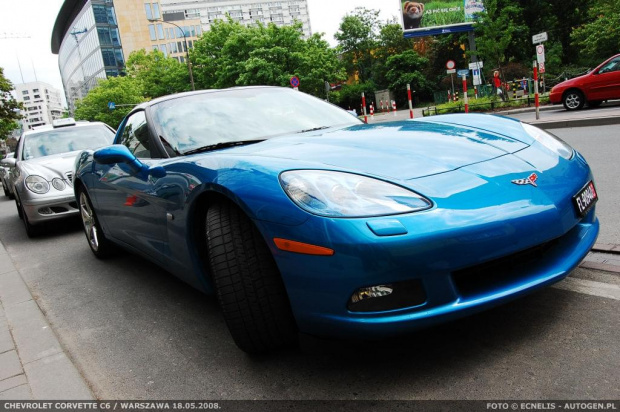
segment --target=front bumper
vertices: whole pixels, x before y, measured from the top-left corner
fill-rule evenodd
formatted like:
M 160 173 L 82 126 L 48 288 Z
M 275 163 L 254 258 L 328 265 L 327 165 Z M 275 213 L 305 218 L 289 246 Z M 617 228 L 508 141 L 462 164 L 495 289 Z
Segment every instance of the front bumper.
M 562 103 L 562 98 L 563 90 L 552 90 L 549 95 L 549 99 L 552 104 L 558 104 Z
M 20 200 L 28 219 L 31 224 L 36 224 L 48 221 L 76 216 L 79 212 L 79 208 L 75 197 L 71 190 L 56 196 L 48 196 L 38 199 L 24 199 L 20 197 Z
M 540 245 L 544 250 L 540 253 L 529 252 L 538 248 L 530 248 L 481 264 L 474 248 L 463 247 L 463 256 L 458 258 L 461 262 L 470 261 L 463 267 L 455 266 L 446 255 L 453 252 L 441 252 L 444 240 L 425 245 L 406 236 L 384 242 L 371 241 L 359 243 L 352 237 L 350 247 L 362 251 L 361 258 L 338 254 L 344 245 L 338 245 L 335 256 L 297 256 L 293 259 L 288 252 L 274 251 L 285 281 L 294 313 L 301 331 L 312 335 L 348 338 L 372 339 L 397 335 L 478 312 L 509 301 L 561 280 L 577 266 L 594 245 L 599 231 L 599 223 L 592 210 L 586 218 L 565 234 Z M 360 287 L 414 280 L 420 280 L 426 294 L 426 302 L 416 306 L 379 312 L 352 312 L 347 309 L 348 300 L 355 290 Z M 468 279 L 469 273 L 479 271 L 487 278 Z

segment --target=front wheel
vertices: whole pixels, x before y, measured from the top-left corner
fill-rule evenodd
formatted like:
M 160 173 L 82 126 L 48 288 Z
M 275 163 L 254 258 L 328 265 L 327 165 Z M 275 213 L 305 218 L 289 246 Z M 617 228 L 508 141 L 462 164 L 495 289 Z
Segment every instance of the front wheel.
M 114 250 L 114 246 L 105 236 L 102 230 L 91 202 L 85 190 L 81 189 L 78 196 L 79 198 L 80 213 L 84 230 L 90 249 L 97 258 L 105 258 L 111 255 Z
M 36 226 L 31 224 L 25 211 L 23 206 L 16 198 L 16 203 L 18 207 L 18 215 L 22 218 L 25 227 L 26 233 L 29 238 L 33 238 L 39 235 L 40 231 L 40 228 Z
M 566 110 L 570 110 L 569 111 L 581 109 L 585 103 L 585 99 L 583 93 L 578 90 L 570 90 L 564 95 L 563 100 L 563 104 Z
M 223 314 L 231 335 L 239 348 L 248 353 L 260 353 L 297 344 L 297 328 L 291 309 L 286 290 L 273 257 L 264 240 L 251 220 L 235 205 L 230 202 L 223 202 L 211 206 L 207 212 L 206 222 L 207 254 L 212 278 Z

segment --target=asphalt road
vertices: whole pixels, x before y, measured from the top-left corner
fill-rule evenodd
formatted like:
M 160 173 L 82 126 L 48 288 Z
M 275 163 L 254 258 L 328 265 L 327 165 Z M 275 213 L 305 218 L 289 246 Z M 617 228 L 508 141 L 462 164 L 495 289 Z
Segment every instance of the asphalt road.
M 261 357 L 250 357 L 235 348 L 214 299 L 200 294 L 160 269 L 138 257 L 126 253 L 107 261 L 96 260 L 90 251 L 78 221 L 60 223 L 48 228 L 48 234 L 33 240 L 27 238 L 12 201 L 0 197 L 0 237 L 68 353 L 99 398 L 108 399 L 620 399 L 620 316 L 620 300 L 601 297 L 598 292 L 612 285 L 620 285 L 620 276 L 578 268 L 560 287 L 552 287 L 496 309 L 403 338 L 376 343 L 305 340 L 302 351 L 292 351 Z M 614 186 L 613 153 L 619 153 L 611 136 L 620 136 L 617 126 L 555 131 L 585 154 L 595 170 L 600 198 L 601 221 L 611 228 L 610 239 L 617 239 L 618 221 L 612 211 L 618 188 Z M 570 282 L 588 281 L 592 287 L 587 293 L 571 292 Z

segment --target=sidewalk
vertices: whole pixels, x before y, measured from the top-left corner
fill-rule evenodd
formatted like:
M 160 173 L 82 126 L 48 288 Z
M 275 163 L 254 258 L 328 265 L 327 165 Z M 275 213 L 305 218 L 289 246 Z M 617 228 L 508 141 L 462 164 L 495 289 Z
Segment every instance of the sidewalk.
M 63 350 L 54 333 L 2 244 L 0 242 L 0 400 L 50 400 L 54 399 L 71 400 L 94 400 L 93 396 L 85 381 Z
M 535 125 L 544 129 L 597 126 L 616 124 L 620 124 L 620 101 L 613 101 L 603 104 L 600 108 L 594 109 L 584 109 L 576 111 L 567 111 L 560 105 L 548 105 L 540 107 L 539 111 L 540 115 L 537 121 L 534 107 L 528 107 L 488 113 L 510 117 Z M 384 113 L 378 113 L 373 116 L 368 116 L 368 124 L 406 120 L 410 118 L 409 110 L 400 110 L 396 112 Z M 414 118 L 422 118 L 422 111 L 426 108 L 416 108 L 414 111 Z

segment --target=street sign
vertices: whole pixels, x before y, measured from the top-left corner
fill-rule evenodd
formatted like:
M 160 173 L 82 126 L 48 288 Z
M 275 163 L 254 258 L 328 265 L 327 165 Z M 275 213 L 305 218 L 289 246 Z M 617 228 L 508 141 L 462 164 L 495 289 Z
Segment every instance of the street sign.
M 296 76 L 294 76 L 290 78 L 290 83 L 293 88 L 298 88 L 300 83 L 299 78 Z
M 473 78 L 473 85 L 476 86 L 482 84 L 481 80 L 480 71 L 481 70 L 475 69 L 472 70 Z
M 548 39 L 547 33 L 545 32 L 544 32 L 532 36 L 532 40 L 533 44 L 541 43 L 547 41 Z
M 479 69 L 484 67 L 483 65 L 483 61 L 477 61 L 479 62 L 475 62 L 469 63 L 469 68 L 470 70 Z
M 114 102 L 109 102 L 108 105 L 109 110 L 114 110 L 116 106 Z
M 539 73 L 541 74 L 545 73 L 545 66 L 543 61 L 542 63 L 538 63 L 539 69 Z
M 544 45 L 540 44 L 537 46 L 536 47 L 536 54 L 538 63 L 544 63 L 545 61 L 545 54 Z
M 456 64 L 455 63 L 453 60 L 448 60 L 446 64 L 446 68 L 449 70 L 455 69 Z
M 447 74 L 451 74 L 456 73 L 456 69 L 449 69 L 445 72 L 447 72 Z
M 467 69 L 461 69 L 457 71 L 457 75 L 460 77 L 464 76 L 469 77 L 469 70 Z

